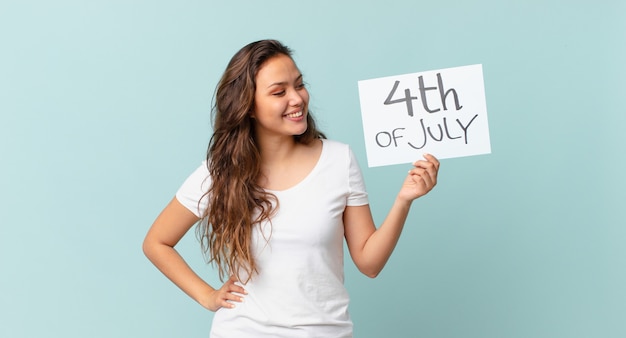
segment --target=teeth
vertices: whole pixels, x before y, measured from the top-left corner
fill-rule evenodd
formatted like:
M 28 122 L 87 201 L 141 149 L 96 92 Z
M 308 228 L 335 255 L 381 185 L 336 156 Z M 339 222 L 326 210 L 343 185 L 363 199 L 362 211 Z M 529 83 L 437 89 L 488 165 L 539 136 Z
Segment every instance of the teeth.
M 301 117 L 303 115 L 302 111 L 300 111 L 298 112 L 292 113 L 290 114 L 285 115 L 290 118 L 294 118 Z

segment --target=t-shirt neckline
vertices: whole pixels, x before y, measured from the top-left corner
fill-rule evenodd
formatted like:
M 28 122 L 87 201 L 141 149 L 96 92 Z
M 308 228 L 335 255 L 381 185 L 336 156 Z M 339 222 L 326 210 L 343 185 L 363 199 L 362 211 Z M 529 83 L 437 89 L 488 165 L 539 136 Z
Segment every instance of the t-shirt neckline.
M 263 189 L 267 192 L 278 194 L 286 193 L 293 190 L 297 189 L 302 186 L 314 176 L 319 169 L 321 165 L 322 161 L 325 157 L 327 147 L 325 139 L 320 139 L 322 143 L 322 149 L 320 153 L 319 157 L 316 163 L 309 173 L 301 180 L 292 186 L 285 189 L 280 190 L 268 189 Z

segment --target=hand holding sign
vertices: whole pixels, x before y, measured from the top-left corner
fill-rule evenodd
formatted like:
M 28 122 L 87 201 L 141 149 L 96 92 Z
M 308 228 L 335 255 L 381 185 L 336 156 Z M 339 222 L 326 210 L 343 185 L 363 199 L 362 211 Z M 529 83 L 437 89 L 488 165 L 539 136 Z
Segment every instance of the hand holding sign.
M 398 196 L 398 198 L 409 202 L 426 194 L 431 190 L 432 190 L 437 183 L 438 172 L 440 165 L 439 161 L 433 156 L 429 154 L 425 154 L 423 160 L 419 160 L 413 163 L 414 169 L 409 170 Z
M 481 65 L 468 66 L 359 81 L 359 91 L 368 163 L 370 167 L 412 162 L 427 152 L 440 159 L 491 153 L 486 105 Z

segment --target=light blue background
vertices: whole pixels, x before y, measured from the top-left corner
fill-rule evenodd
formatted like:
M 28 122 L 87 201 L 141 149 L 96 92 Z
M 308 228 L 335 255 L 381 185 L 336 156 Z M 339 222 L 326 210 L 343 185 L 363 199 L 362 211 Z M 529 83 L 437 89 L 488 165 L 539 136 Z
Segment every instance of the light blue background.
M 625 141 L 626 1 L 607 1 L 307 1 L 16 1 L 0 1 L 0 337 L 207 337 L 212 315 L 183 294 L 144 258 L 140 246 L 146 230 L 188 174 L 202 161 L 210 133 L 209 109 L 214 88 L 230 56 L 245 43 L 264 38 L 278 38 L 295 50 L 295 58 L 310 85 L 312 108 L 328 137 L 351 144 L 363 168 L 376 221 L 381 222 L 392 202 L 407 166 L 367 168 L 358 99 L 357 80 L 483 63 L 493 154 L 443 161 L 437 190 L 415 203 L 399 245 L 382 274 L 374 281 L 360 275 L 347 258 L 346 276 L 356 337 L 626 337 Z M 204 264 L 192 232 L 178 246 L 191 265 L 211 283 L 218 281 L 213 270 Z

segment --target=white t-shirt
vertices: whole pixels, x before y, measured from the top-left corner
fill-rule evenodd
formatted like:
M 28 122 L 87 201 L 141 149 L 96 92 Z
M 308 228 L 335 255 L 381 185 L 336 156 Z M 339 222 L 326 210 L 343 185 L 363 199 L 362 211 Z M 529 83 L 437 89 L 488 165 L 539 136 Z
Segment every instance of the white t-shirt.
M 352 337 L 352 322 L 348 313 L 349 297 L 344 286 L 343 255 L 343 212 L 346 206 L 357 206 L 369 204 L 361 172 L 355 157 L 349 146 L 335 141 L 323 140 L 323 148 L 318 162 L 308 176 L 296 185 L 284 191 L 270 191 L 279 199 L 279 208 L 270 223 L 256 225 L 252 236 L 253 252 L 259 272 L 244 286 L 247 292 L 242 303 L 235 303 L 235 309 L 221 308 L 215 313 L 211 330 L 211 338 L 250 337 L 293 337 Z M 176 194 L 177 200 L 198 216 L 203 215 L 207 205 L 206 200 L 197 203 L 211 184 L 205 162 L 186 181 Z

